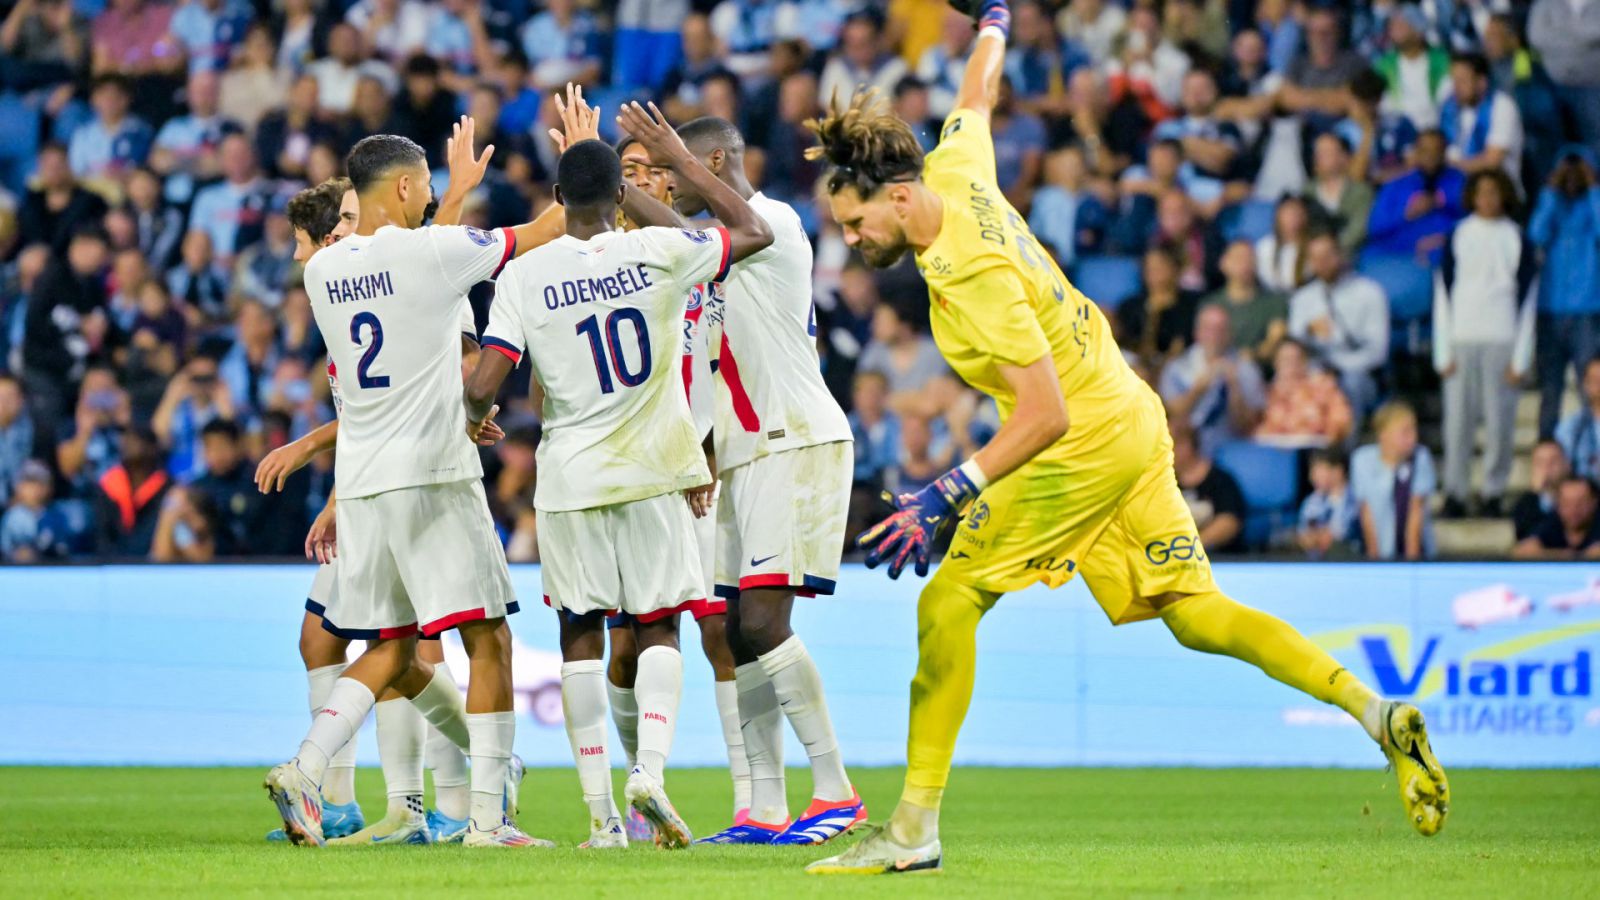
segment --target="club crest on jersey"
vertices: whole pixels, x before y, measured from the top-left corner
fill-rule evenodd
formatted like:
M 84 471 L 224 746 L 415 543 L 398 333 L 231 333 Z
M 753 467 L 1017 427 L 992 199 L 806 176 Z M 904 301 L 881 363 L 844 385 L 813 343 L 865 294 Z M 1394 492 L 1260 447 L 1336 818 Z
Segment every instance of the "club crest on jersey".
M 693 230 L 683 229 L 682 232 L 689 240 L 695 243 L 708 243 L 711 239 L 710 235 L 704 230 Z
M 705 300 L 705 289 L 703 284 L 695 284 L 689 292 L 686 308 L 686 312 L 693 311 L 701 308 Z
M 466 226 L 465 229 L 468 238 L 480 246 L 489 246 L 498 240 L 497 234 L 493 232 L 487 232 L 472 226 Z

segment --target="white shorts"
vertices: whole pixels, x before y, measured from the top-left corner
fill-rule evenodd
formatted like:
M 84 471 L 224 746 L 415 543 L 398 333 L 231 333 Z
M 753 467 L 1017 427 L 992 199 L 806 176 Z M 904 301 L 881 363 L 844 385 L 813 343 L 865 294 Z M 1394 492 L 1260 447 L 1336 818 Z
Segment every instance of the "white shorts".
M 323 629 L 342 637 L 342 630 L 330 625 L 326 617 L 326 610 L 331 600 L 337 593 L 338 561 L 336 557 L 331 563 L 319 565 L 308 593 L 305 608 L 307 612 L 321 619 Z M 429 636 L 422 636 L 422 640 L 440 640 L 440 634 Z
M 501 618 L 518 610 L 505 557 L 491 518 L 481 482 L 475 479 L 404 488 L 366 497 L 337 501 L 338 555 L 336 590 L 325 605 L 324 627 L 338 636 L 366 640 L 411 636 L 419 631 L 429 637 L 468 621 Z
M 854 466 L 853 443 L 845 440 L 777 452 L 724 472 L 719 506 L 715 595 L 724 601 L 747 589 L 789 587 L 802 596 L 833 594 L 840 566 Z
M 597 611 L 621 611 L 647 623 L 702 604 L 706 596 L 692 513 L 683 495 L 675 492 L 630 502 L 572 511 L 537 511 L 537 528 L 545 602 L 555 610 L 582 616 Z

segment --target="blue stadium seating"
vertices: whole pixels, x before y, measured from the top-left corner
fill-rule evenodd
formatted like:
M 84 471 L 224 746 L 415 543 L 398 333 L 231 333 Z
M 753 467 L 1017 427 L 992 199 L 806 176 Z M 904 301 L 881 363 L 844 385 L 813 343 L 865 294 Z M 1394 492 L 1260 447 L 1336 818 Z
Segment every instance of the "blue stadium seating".
M 16 93 L 0 94 L 0 185 L 21 197 L 25 190 L 25 182 L 35 166 L 40 134 L 39 111 L 25 103 Z
M 1125 300 L 1139 292 L 1141 285 L 1140 261 L 1135 257 L 1113 256 L 1083 256 L 1078 258 L 1072 269 L 1070 277 L 1075 287 L 1086 296 L 1094 301 L 1108 313 L 1115 311 Z
M 1274 223 L 1277 204 L 1268 200 L 1250 199 L 1224 212 L 1220 218 L 1225 241 L 1246 240 L 1253 242 L 1271 233 Z
M 1414 256 L 1368 253 L 1362 256 L 1357 268 L 1360 273 L 1380 283 L 1389 298 L 1391 321 L 1391 355 L 1418 355 L 1425 351 L 1429 337 L 1434 285 L 1431 267 L 1418 263 Z
M 1297 451 L 1263 445 L 1247 441 L 1237 441 L 1221 445 L 1215 455 L 1215 464 L 1233 477 L 1238 484 L 1247 506 L 1247 513 L 1244 525 L 1244 540 L 1251 549 L 1263 549 L 1275 532 L 1288 526 L 1296 518 L 1299 483 L 1299 467 Z

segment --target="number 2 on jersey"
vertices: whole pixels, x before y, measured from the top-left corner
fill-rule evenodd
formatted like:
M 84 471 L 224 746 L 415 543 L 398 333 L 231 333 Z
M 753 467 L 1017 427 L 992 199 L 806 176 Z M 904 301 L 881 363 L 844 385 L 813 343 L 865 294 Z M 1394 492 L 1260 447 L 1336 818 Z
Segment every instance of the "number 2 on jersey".
M 626 387 L 638 386 L 646 380 L 651 369 L 651 354 L 645 320 L 641 312 L 633 307 L 614 310 L 607 318 L 604 325 L 605 339 L 602 343 L 600 324 L 596 316 L 590 316 L 579 322 L 574 330 L 588 339 L 602 394 L 609 394 L 616 390 L 612 375 Z M 632 322 L 639 350 L 639 365 L 637 370 L 630 370 L 625 355 L 621 352 L 620 325 L 622 321 Z
M 391 382 L 387 375 L 369 376 L 369 369 L 380 351 L 383 343 L 383 332 L 381 322 L 372 311 L 362 311 L 352 318 L 350 328 L 351 339 L 358 347 L 363 344 L 361 333 L 364 327 L 369 328 L 371 338 L 357 365 L 357 385 L 363 389 L 386 388 Z

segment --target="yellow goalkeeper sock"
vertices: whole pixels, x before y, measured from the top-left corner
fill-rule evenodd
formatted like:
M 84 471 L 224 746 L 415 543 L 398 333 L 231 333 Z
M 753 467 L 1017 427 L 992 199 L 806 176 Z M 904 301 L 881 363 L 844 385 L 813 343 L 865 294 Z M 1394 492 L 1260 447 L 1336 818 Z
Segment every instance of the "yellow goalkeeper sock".
M 1340 707 L 1362 723 L 1370 735 L 1376 735 L 1379 697 L 1337 661 L 1282 620 L 1238 603 L 1216 591 L 1190 596 L 1162 609 L 1162 618 L 1182 646 L 1199 651 L 1230 656 L 1255 665 L 1271 677 L 1323 701 Z

